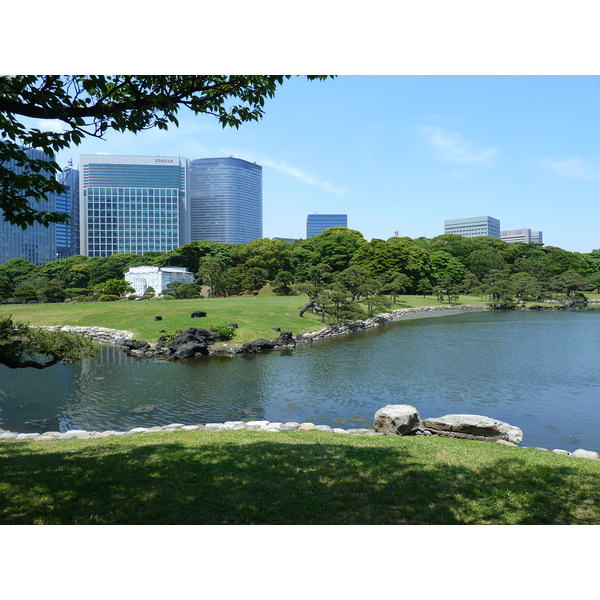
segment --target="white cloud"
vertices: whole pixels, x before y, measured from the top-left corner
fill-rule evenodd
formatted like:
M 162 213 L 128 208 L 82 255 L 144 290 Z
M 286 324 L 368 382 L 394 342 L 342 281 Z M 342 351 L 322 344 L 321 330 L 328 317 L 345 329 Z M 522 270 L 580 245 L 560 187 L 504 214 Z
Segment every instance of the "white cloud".
M 262 165 L 275 169 L 293 177 L 306 184 L 313 187 L 319 188 L 326 192 L 339 196 L 343 195 L 345 190 L 341 188 L 337 188 L 327 181 L 320 181 L 296 167 L 288 165 L 284 163 L 267 159 L 262 161 Z
M 542 159 L 542 165 L 555 171 L 559 174 L 566 177 L 594 181 L 599 179 L 600 175 L 600 171 L 598 167 L 579 157 L 564 160 Z
M 48 119 L 50 120 L 42 119 L 38 119 L 35 126 L 42 131 L 46 131 L 56 133 L 61 133 L 69 129 L 66 124 L 61 121 L 57 119 Z
M 420 128 L 430 145 L 441 160 L 466 165 L 471 165 L 488 166 L 493 162 L 498 153 L 497 149 L 491 147 L 484 149 L 479 149 L 475 147 L 473 143 L 463 138 L 461 134 L 444 129 L 440 127 L 424 127 Z
M 284 173 L 296 179 L 309 186 L 317 188 L 334 195 L 341 196 L 345 193 L 345 189 L 337 187 L 326 181 L 321 181 L 297 167 L 289 165 L 282 161 L 278 161 L 262 157 L 258 158 L 254 155 L 251 159 L 246 153 L 239 151 L 229 151 L 224 154 L 242 158 L 249 161 L 255 161 L 262 166 L 274 169 Z

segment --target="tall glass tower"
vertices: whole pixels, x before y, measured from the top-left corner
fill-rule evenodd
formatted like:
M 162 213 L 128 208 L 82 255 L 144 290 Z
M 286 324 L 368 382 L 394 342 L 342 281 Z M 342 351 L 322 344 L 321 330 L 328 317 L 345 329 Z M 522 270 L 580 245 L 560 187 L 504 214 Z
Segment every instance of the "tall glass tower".
M 141 254 L 151 251 L 166 252 L 189 242 L 188 193 L 187 187 L 188 159 L 179 157 L 116 156 L 106 155 L 81 155 L 80 160 L 80 194 L 81 254 L 88 256 L 108 256 L 115 253 L 132 253 Z
M 72 168 L 72 162 L 68 167 L 64 169 L 62 174 L 59 179 L 61 183 L 65 186 L 65 192 L 56 195 L 56 211 L 71 215 L 71 221 L 68 223 L 56 223 L 56 257 L 60 259 L 79 254 L 80 239 L 79 218 L 79 171 Z
M 194 159 L 190 163 L 190 240 L 203 240 L 235 244 L 246 243 L 262 237 L 262 167 L 254 163 L 232 157 Z
M 22 258 L 37 266 L 56 259 L 56 225 L 52 224 L 46 227 L 38 223 L 29 226 L 24 230 L 19 226 L 10 224 L 4 220 L 3 210 L 0 210 L 0 265 L 12 258 Z M 56 212 L 56 199 L 54 194 L 48 194 L 48 200 L 39 203 L 33 198 L 29 200 L 29 205 L 38 210 Z M 35 149 L 25 149 L 28 157 L 38 160 L 50 161 L 54 158 L 47 155 L 42 151 Z M 2 163 L 0 167 L 11 170 L 19 174 L 24 172 L 25 168 L 17 165 L 15 159 Z M 48 171 L 45 175 L 50 179 L 53 175 Z
M 307 216 L 307 239 L 322 232 L 331 227 L 347 227 L 347 214 L 320 214 L 316 213 Z

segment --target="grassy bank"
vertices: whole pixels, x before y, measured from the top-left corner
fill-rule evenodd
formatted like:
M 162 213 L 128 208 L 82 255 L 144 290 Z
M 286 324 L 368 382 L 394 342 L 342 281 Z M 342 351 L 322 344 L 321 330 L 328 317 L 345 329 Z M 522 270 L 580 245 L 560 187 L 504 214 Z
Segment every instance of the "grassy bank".
M 600 524 L 600 461 L 571 458 L 533 449 L 513 448 L 489 443 L 425 437 L 344 436 L 319 432 L 179 432 L 87 440 L 0 442 L 0 524 Z
M 276 296 L 265 293 L 264 295 L 209 299 L 187 300 L 164 300 L 76 303 L 16 305 L 0 306 L 0 315 L 12 315 L 14 319 L 37 325 L 101 326 L 115 329 L 132 331 L 137 339 L 156 341 L 160 335 L 160 330 L 173 331 L 190 327 L 207 327 L 235 323 L 239 324 L 234 341 L 250 341 L 260 338 L 274 338 L 277 334 L 272 329 L 277 327 L 295 334 L 318 330 L 323 326 L 318 315 L 307 311 L 302 318 L 297 314 L 307 300 L 307 296 Z M 423 306 L 438 306 L 442 304 L 433 297 L 410 296 L 399 296 L 394 309 Z M 461 296 L 459 302 L 466 304 L 484 304 L 478 297 Z M 198 309 L 207 312 L 207 317 L 193 320 L 189 315 Z M 162 315 L 162 321 L 155 321 L 155 315 Z

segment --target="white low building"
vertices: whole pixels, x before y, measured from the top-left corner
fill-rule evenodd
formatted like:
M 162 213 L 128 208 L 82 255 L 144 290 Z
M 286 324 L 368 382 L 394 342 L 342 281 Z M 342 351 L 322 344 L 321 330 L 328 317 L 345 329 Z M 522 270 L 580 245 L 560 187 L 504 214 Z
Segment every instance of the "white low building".
M 167 267 L 145 266 L 131 267 L 125 274 L 124 278 L 134 289 L 136 294 L 143 295 L 147 288 L 152 287 L 157 295 L 161 294 L 168 284 L 174 282 L 180 282 L 193 283 L 195 280 L 194 274 L 190 272 L 184 267 Z

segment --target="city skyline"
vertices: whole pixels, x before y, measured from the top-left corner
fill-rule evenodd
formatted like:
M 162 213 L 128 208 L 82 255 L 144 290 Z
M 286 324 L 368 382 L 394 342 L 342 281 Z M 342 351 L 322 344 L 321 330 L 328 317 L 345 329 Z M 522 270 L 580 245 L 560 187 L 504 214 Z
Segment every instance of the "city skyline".
M 234 156 L 263 166 L 263 237 L 304 238 L 306 213 L 348 213 L 351 225 L 368 239 L 401 236 L 430 238 L 443 233 L 443 221 L 468 215 L 495 214 L 507 230 L 533 226 L 544 233 L 544 244 L 586 253 L 600 246 L 594 225 L 600 181 L 600 157 L 595 144 L 600 123 L 600 78 L 595 76 L 348 76 L 320 82 L 298 77 L 285 82 L 272 99 L 267 100 L 263 121 L 244 124 L 239 130 L 222 129 L 214 117 L 181 111 L 179 128 L 146 131 L 136 134 L 109 132 L 105 141 L 92 138 L 57 155 L 57 160 L 63 168 L 72 160 L 76 169 L 81 154 L 184 156 L 191 159 Z M 60 126 L 55 122 L 35 123 L 47 129 Z
M 246 243 L 262 237 L 262 166 L 235 158 L 198 159 L 191 161 L 183 156 L 145 156 L 89 154 L 80 156 L 81 177 L 79 190 L 81 223 L 80 253 L 89 256 L 108 256 L 112 254 L 129 252 L 141 254 L 151 251 L 167 252 L 192 241 L 201 240 L 235 244 Z
M 238 130 L 222 129 L 214 118 L 181 113 L 180 126 L 166 132 L 155 129 L 137 135 L 109 133 L 106 141 L 91 139 L 57 156 L 59 164 L 77 163 L 80 154 L 161 155 L 197 158 L 234 156 L 263 166 L 263 237 L 304 238 L 306 213 L 345 213 L 366 238 L 390 238 L 397 230 L 402 237 L 434 237 L 443 233 L 443 221 L 478 214 L 495 214 L 506 230 L 532 226 L 544 232 L 545 243 L 572 251 L 588 252 L 600 246 L 593 219 L 581 216 L 596 214 L 600 177 L 600 156 L 596 147 L 600 118 L 600 77 L 578 76 L 344 76 L 322 82 L 310 82 L 298 77 L 284 83 L 273 99 L 267 99 L 263 121 L 245 124 Z

